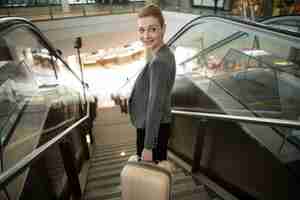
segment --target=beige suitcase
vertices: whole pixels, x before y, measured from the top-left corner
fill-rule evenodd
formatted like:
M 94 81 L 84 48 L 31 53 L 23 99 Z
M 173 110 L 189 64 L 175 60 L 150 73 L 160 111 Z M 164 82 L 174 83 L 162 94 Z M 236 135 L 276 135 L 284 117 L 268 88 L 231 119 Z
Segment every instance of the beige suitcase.
M 132 156 L 124 167 L 121 172 L 122 200 L 171 200 L 171 182 L 172 184 L 171 176 L 171 172 L 169 168 L 162 165 L 158 165 L 150 163 L 144 162 L 137 162 L 136 158 Z

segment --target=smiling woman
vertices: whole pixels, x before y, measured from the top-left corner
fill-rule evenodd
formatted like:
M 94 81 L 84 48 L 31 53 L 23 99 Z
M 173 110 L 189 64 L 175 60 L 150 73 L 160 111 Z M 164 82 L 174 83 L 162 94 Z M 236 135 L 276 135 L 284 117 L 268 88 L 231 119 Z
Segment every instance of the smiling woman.
M 145 48 L 152 52 L 153 56 L 140 73 L 135 83 L 129 99 L 129 111 L 132 124 L 137 128 L 137 155 L 147 161 L 159 161 L 167 159 L 167 145 L 170 131 L 171 113 L 171 91 L 174 83 L 176 71 L 175 64 L 175 59 L 173 54 L 165 44 L 163 40 L 165 32 L 165 22 L 161 11 L 158 6 L 151 5 L 142 9 L 138 15 L 138 35 Z

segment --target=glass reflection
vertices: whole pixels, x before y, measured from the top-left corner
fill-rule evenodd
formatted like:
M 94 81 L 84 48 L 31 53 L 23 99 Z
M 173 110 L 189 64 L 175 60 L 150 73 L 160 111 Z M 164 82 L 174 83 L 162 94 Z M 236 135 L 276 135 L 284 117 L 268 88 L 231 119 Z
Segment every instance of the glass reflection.
M 224 113 L 232 115 L 248 116 L 270 118 L 299 121 L 300 111 L 300 72 L 299 59 L 300 39 L 294 37 L 270 32 L 256 28 L 244 26 L 239 26 L 233 23 L 224 22 L 222 19 L 200 19 L 197 23 L 186 31 L 172 44 L 172 48 L 176 56 L 178 83 L 177 89 L 181 99 L 177 98 L 175 105 L 179 106 L 187 107 L 205 112 Z M 276 128 L 257 128 L 258 126 L 246 125 L 242 125 L 256 136 L 262 132 L 272 135 L 277 132 L 278 134 L 288 138 L 293 138 L 295 144 L 299 144 L 299 137 L 297 131 L 286 128 L 274 127 Z M 192 82 L 194 86 L 189 86 L 190 91 L 183 91 L 181 87 L 188 84 L 184 82 L 187 79 Z M 277 144 L 275 148 L 269 147 L 276 152 L 280 151 Z M 274 143 L 270 137 L 266 143 Z M 198 89 L 198 93 L 196 92 L 195 85 Z M 280 139 L 278 144 L 282 144 Z

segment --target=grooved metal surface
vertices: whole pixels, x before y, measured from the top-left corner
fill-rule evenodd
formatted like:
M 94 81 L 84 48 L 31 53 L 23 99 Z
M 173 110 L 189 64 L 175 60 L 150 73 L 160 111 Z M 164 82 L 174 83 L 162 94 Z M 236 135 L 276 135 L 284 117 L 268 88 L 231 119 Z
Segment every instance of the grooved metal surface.
M 127 150 L 122 143 L 118 146 L 112 145 L 111 146 L 107 145 L 103 146 L 99 145 L 95 146 L 94 153 L 92 157 L 89 170 L 83 199 L 88 200 L 114 200 L 121 199 L 121 191 L 122 189 L 120 185 L 120 173 L 123 167 L 130 156 L 135 154 L 135 150 L 131 147 L 135 145 L 127 144 L 130 154 L 123 156 L 120 155 L 120 150 Z M 208 195 L 203 185 L 197 185 L 189 174 L 181 168 L 176 166 L 176 169 L 173 174 L 172 181 L 172 198 L 175 200 L 184 199 L 188 200 L 197 199 L 208 199 Z M 103 156 L 106 158 L 102 158 L 101 155 L 104 152 L 111 152 L 111 154 Z
M 129 116 L 121 115 L 118 107 L 108 108 L 100 111 L 94 125 L 95 142 L 90 160 L 88 172 L 86 179 L 86 183 L 84 191 L 84 200 L 120 200 L 121 198 L 120 173 L 130 156 L 136 154 L 135 137 L 135 131 L 130 125 L 128 117 Z M 191 200 L 195 199 L 208 200 L 208 193 L 203 185 L 197 185 L 189 173 L 174 162 L 176 168 L 172 175 L 172 200 Z M 121 120 L 123 129 L 122 129 L 117 125 Z M 128 125 L 128 128 L 124 129 L 125 121 Z M 121 156 L 121 152 L 125 152 L 125 156 Z M 109 130 L 109 133 L 104 131 Z

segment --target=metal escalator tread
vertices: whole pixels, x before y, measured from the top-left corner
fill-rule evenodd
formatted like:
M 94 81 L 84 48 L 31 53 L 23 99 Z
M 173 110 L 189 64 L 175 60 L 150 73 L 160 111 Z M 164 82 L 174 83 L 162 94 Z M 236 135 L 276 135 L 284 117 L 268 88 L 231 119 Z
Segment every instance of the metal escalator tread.
M 90 169 L 89 173 L 91 174 L 100 173 L 104 173 L 108 171 L 113 170 L 119 169 L 121 172 L 122 167 L 123 169 L 124 163 L 117 163 L 117 164 L 100 167 L 96 167 L 90 168 Z
M 172 177 L 172 182 L 173 186 L 175 184 L 179 184 L 191 181 L 193 181 L 192 177 L 190 176 L 188 176 L 181 172 L 182 173 L 179 173 Z
M 99 148 L 95 147 L 93 150 L 93 152 L 96 156 L 96 154 L 107 153 L 112 153 L 119 150 L 128 149 L 132 149 L 136 147 L 136 145 L 134 144 L 125 144 L 127 145 L 122 145 L 109 148 L 108 147 L 106 148 Z
M 124 157 L 121 154 L 122 151 L 118 152 L 114 154 L 102 156 L 96 157 L 92 156 L 94 157 L 90 160 L 93 162 L 98 161 L 105 161 L 113 158 L 117 158 Z M 134 154 L 135 154 L 135 150 L 136 152 L 135 148 L 134 150 L 126 151 L 125 153 L 127 154 L 124 156 L 130 156 Z
M 108 152 L 113 152 L 111 151 L 127 148 L 133 148 L 135 147 L 135 143 L 129 143 L 125 144 L 121 144 L 116 146 L 106 147 L 95 147 L 94 151 L 95 153 Z
M 89 183 L 94 181 L 98 181 L 98 180 L 103 182 L 108 179 L 110 179 L 114 177 L 119 177 L 122 169 L 122 167 L 118 168 L 120 167 L 114 169 L 105 171 L 101 171 L 97 173 L 89 173 L 89 175 L 87 179 Z M 193 181 L 191 177 L 190 176 L 186 176 L 181 170 L 178 170 L 173 173 L 176 175 L 173 182 L 176 181 L 176 183 L 187 181 Z M 176 173 L 177 175 L 178 173 L 178 179 L 177 177 Z M 124 167 L 124 164 L 123 165 Z
M 100 188 L 105 188 L 112 187 L 120 185 L 120 176 L 117 177 L 113 177 L 107 180 L 101 180 L 90 182 L 88 182 L 87 186 L 86 184 L 85 192 L 90 192 L 88 191 L 96 190 Z
M 118 176 L 112 178 L 115 178 L 115 182 L 109 187 L 95 187 L 92 189 L 86 189 L 85 198 L 85 199 L 89 200 L 98 199 L 109 199 L 113 198 L 118 197 L 121 195 L 120 182 L 119 173 Z M 173 194 L 176 196 L 182 196 L 187 195 L 187 192 L 196 192 L 197 190 L 197 186 L 194 182 L 192 178 L 189 176 L 187 176 L 181 172 L 182 173 L 177 173 L 178 175 L 173 176 L 173 187 L 172 185 L 173 190 Z M 102 180 L 102 183 L 105 184 L 105 180 Z M 110 180 L 110 178 L 106 180 Z
M 87 193 L 85 195 L 84 199 L 87 200 L 99 200 L 109 199 L 122 196 L 121 195 L 121 192 L 120 185 L 112 187 L 106 188 L 105 188 L 94 190 Z
M 135 152 L 134 149 L 129 146 L 126 148 L 118 148 L 116 145 L 111 151 L 107 151 L 104 149 L 100 149 L 110 153 L 104 153 L 101 159 L 101 154 L 93 154 L 92 156 L 90 165 L 88 173 L 87 182 L 84 193 L 84 200 L 100 200 L 102 199 L 117 200 L 121 199 L 120 173 L 127 160 L 130 155 L 122 157 L 119 156 L 121 150 L 126 151 L 130 151 Z M 198 196 L 199 196 L 202 189 L 201 186 L 197 186 L 191 176 L 187 175 L 182 168 L 177 167 L 173 173 L 172 184 L 172 196 L 177 200 L 181 199 L 192 200 Z M 108 145 L 106 149 L 110 149 Z
M 183 184 L 181 184 L 176 187 L 173 187 L 172 190 L 172 199 L 175 200 L 179 200 L 183 199 L 188 198 L 193 194 L 195 195 L 200 193 L 204 191 L 202 190 L 205 190 L 203 185 L 184 184 Z
M 135 151 L 136 149 L 136 147 L 134 146 L 130 147 L 126 147 L 118 149 L 110 150 L 112 151 L 93 151 L 93 157 L 95 158 L 107 156 L 118 154 L 121 155 L 118 153 L 122 153 L 121 152 L 126 150 L 127 151 Z
M 128 160 L 128 157 L 121 157 L 123 158 L 109 160 L 107 161 L 93 162 L 91 163 L 91 167 L 101 166 L 108 165 L 116 164 L 121 162 L 125 162 L 124 163 Z
M 102 173 L 89 174 L 88 178 L 88 182 L 95 180 L 100 180 L 107 179 L 113 177 L 120 176 L 120 171 L 121 173 L 120 169 L 115 169 L 117 170 L 106 171 L 108 172 Z
M 175 200 L 212 200 L 211 197 L 210 198 L 207 192 L 204 187 L 203 187 L 201 191 L 198 191 L 194 193 L 188 194 L 190 195 L 186 195 L 183 197 L 178 198 L 176 199 L 172 199 Z
M 88 181 L 88 183 L 86 186 L 86 192 L 93 190 L 95 190 L 101 188 L 105 188 L 109 187 L 118 186 L 120 183 L 120 176 L 116 176 L 118 177 L 111 177 L 108 179 L 103 180 L 103 179 L 95 181 Z M 183 172 L 179 172 L 178 175 L 174 176 L 172 180 L 174 185 L 175 184 L 185 182 L 190 180 L 193 178 L 190 176 L 186 176 Z M 120 170 L 121 172 L 121 169 Z
M 94 158 L 93 155 L 90 160 L 91 164 L 96 164 L 97 162 L 101 162 L 103 163 L 113 161 L 119 159 L 124 159 L 125 156 L 127 159 L 133 154 L 135 153 L 131 153 L 127 152 L 127 154 L 123 156 L 120 156 L 120 153 L 122 152 L 118 152 L 118 156 L 116 153 L 115 155 L 103 156 L 102 160 L 99 156 L 99 159 L 98 157 Z
M 188 183 L 177 184 L 173 185 L 172 190 L 172 195 L 174 200 L 180 199 L 182 198 L 186 198 L 192 195 L 193 194 L 199 194 L 199 196 L 203 189 L 203 186 L 198 186 L 192 182 L 188 182 Z M 119 197 L 121 194 L 121 190 L 120 185 L 116 185 L 118 186 L 115 186 L 107 188 L 100 188 L 96 190 L 91 191 L 87 194 L 85 199 L 91 200 L 96 199 L 110 199 L 115 197 Z
M 108 150 L 93 150 L 93 155 L 97 157 L 97 156 L 101 156 L 106 155 L 113 154 L 117 152 L 119 152 L 125 150 L 134 150 L 136 149 L 136 145 L 127 145 L 127 146 L 116 148 Z
M 115 144 L 104 144 L 95 146 L 95 149 L 106 149 L 122 146 L 127 145 L 131 145 L 136 143 L 136 141 L 134 140 L 127 140 L 129 141 L 125 141 L 121 143 Z

